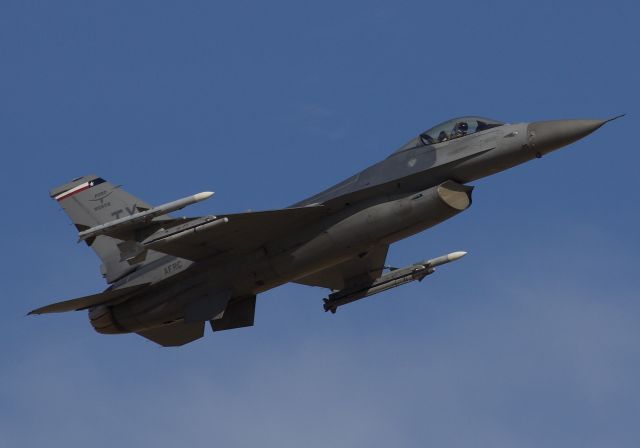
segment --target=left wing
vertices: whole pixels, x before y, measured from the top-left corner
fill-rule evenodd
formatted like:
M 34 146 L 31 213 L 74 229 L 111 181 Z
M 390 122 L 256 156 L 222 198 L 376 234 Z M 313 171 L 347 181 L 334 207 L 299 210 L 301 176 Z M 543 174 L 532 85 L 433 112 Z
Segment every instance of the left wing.
M 322 205 L 223 215 L 212 220 L 207 217 L 196 219 L 182 226 L 172 227 L 156 233 L 140 243 L 146 246 L 154 250 L 194 261 L 227 251 L 252 249 L 293 231 L 326 215 L 327 211 Z
M 380 245 L 374 247 L 362 257 L 356 257 L 313 274 L 294 281 L 297 283 L 312 286 L 318 286 L 335 290 L 339 290 L 356 283 L 365 283 L 377 279 L 382 274 L 387 256 L 389 245 Z
M 240 251 L 256 248 L 277 238 L 320 219 L 329 213 L 322 204 L 273 210 L 191 218 L 167 219 L 128 225 L 125 235 L 114 224 L 107 223 L 101 228 L 94 228 L 83 231 L 86 236 L 98 233 L 122 240 L 117 245 L 120 255 L 120 261 L 128 261 L 131 265 L 144 261 L 148 250 L 152 250 L 190 260 L 195 261 L 229 251 Z

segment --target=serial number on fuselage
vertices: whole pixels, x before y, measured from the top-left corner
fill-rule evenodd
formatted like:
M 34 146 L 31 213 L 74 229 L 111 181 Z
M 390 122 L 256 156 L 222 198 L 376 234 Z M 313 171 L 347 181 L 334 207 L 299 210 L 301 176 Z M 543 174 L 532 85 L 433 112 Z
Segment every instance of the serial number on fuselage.
M 164 267 L 164 272 L 165 276 L 168 276 L 173 274 L 183 269 L 183 265 L 182 260 L 178 260 Z

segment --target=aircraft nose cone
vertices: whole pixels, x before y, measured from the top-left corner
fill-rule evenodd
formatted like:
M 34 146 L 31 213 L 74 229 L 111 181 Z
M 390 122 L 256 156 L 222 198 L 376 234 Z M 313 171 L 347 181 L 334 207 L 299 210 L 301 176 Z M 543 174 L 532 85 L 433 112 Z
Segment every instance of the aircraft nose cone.
M 529 123 L 527 131 L 528 146 L 540 154 L 545 154 L 574 142 L 590 134 L 611 120 L 553 120 L 549 121 L 542 121 Z

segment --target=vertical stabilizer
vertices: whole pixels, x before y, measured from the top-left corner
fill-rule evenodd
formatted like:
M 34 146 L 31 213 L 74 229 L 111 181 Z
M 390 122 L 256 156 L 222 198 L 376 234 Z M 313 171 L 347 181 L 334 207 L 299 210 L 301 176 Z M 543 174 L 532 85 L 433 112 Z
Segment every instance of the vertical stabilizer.
M 79 232 L 86 230 L 97 225 L 102 224 L 149 209 L 150 205 L 125 191 L 119 186 L 115 186 L 102 178 L 95 175 L 88 175 L 76 179 L 69 183 L 53 189 L 50 193 L 51 197 L 59 202 L 74 224 Z M 107 236 L 101 235 L 94 238 L 90 238 L 85 241 L 102 261 L 101 271 L 107 282 L 112 283 L 136 268 L 125 261 L 121 261 L 120 252 L 117 245 L 123 241 Z

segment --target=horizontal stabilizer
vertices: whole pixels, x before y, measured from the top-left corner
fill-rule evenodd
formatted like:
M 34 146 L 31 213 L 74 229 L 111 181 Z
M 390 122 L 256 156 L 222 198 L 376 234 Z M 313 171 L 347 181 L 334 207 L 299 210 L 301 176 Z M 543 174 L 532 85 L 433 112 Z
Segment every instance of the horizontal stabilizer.
M 185 308 L 184 313 L 184 322 L 186 323 L 205 322 L 221 314 L 225 309 L 231 297 L 231 290 L 226 290 L 215 293 L 207 293 L 196 299 L 191 301 Z
M 201 338 L 204 334 L 204 322 L 199 322 L 187 324 L 183 322 L 177 322 L 172 324 L 138 332 L 138 334 L 164 347 L 181 346 Z
M 112 290 L 101 293 L 82 297 L 52 304 L 30 311 L 28 315 L 55 313 L 84 310 L 92 307 L 109 303 L 121 301 L 144 288 L 148 284 L 144 284 Z

